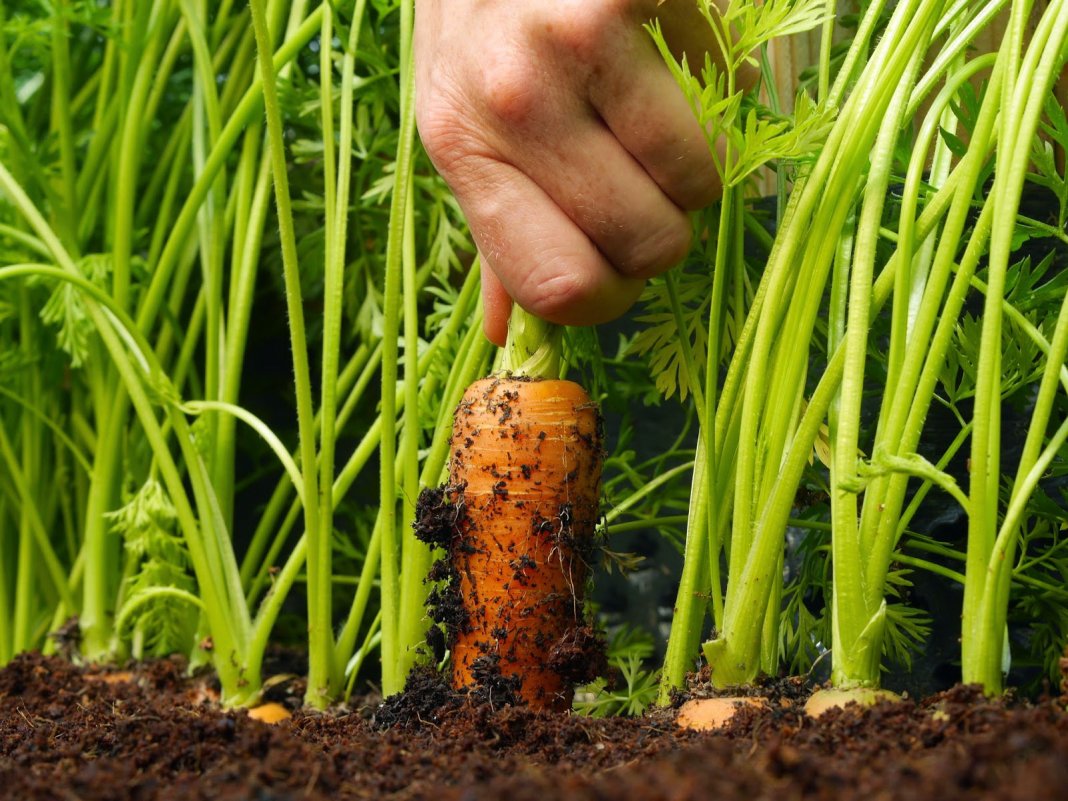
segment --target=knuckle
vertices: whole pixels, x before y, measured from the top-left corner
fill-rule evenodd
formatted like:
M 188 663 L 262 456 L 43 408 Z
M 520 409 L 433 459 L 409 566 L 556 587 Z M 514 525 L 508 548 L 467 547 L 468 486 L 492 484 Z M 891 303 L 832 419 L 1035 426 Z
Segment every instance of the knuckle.
M 489 116 L 497 123 L 509 127 L 518 127 L 529 121 L 542 106 L 544 93 L 543 83 L 534 64 L 525 56 L 512 52 L 497 56 L 482 73 L 481 99 Z
M 587 325 L 607 322 L 623 314 L 637 300 L 645 281 L 624 279 L 611 281 L 598 280 L 595 275 L 574 267 L 571 257 L 532 272 L 517 290 L 516 299 L 525 310 L 551 322 L 570 325 Z
M 532 271 L 521 284 L 518 293 L 523 307 L 535 315 L 551 321 L 564 321 L 572 318 L 577 307 L 581 307 L 588 299 L 592 289 L 581 278 L 579 273 L 562 265 L 558 266 L 549 261 L 543 261 L 541 267 Z
M 660 230 L 654 240 L 663 255 L 662 263 L 665 269 L 672 267 L 684 259 L 688 253 L 691 245 L 692 229 L 688 217 L 683 214 L 679 214 L 674 224 Z
M 471 129 L 469 123 L 453 104 L 434 97 L 416 99 L 416 118 L 419 135 L 427 154 L 437 169 L 451 182 L 459 178 L 466 160 L 478 150 L 478 141 Z
M 720 183 L 714 162 L 703 138 L 683 136 L 679 131 L 654 129 L 650 133 L 644 148 L 639 150 L 638 156 L 662 190 L 681 208 L 688 211 L 704 208 L 719 199 L 721 192 Z
M 418 132 L 424 147 L 428 154 L 435 163 L 439 162 L 439 156 L 453 148 L 455 139 L 452 124 L 442 109 L 421 99 L 416 101 L 416 120 Z
M 633 0 L 598 0 L 594 2 L 579 3 L 570 13 L 553 19 L 551 25 L 547 27 L 547 34 L 556 46 L 582 62 L 594 62 L 602 56 L 621 19 L 630 14 Z

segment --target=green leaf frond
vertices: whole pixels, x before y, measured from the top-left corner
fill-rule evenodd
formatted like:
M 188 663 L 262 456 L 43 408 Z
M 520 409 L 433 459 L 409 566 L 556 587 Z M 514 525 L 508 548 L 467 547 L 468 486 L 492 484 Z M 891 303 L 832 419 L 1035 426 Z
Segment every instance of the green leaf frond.
M 42 321 L 56 328 L 57 344 L 69 357 L 72 368 L 81 367 L 88 355 L 89 341 L 94 329 L 85 308 L 83 291 L 70 282 L 63 281 L 57 283 L 40 313 Z M 104 287 L 111 273 L 111 256 L 107 254 L 90 254 L 78 261 L 77 266 L 85 277 L 95 285 Z
M 608 644 L 607 656 L 613 679 L 600 678 L 578 690 L 576 694 L 575 710 L 590 717 L 633 716 L 641 715 L 656 699 L 658 680 L 657 671 L 644 668 L 645 661 L 651 657 L 655 649 L 653 638 L 649 633 L 635 627 L 621 626 L 612 636 Z
M 126 562 L 122 591 L 124 600 L 116 616 L 124 624 L 118 635 L 131 643 L 135 654 L 159 656 L 192 650 L 198 616 L 196 608 L 186 596 L 195 596 L 196 583 L 190 574 L 190 557 L 186 543 L 179 530 L 177 513 L 163 486 L 154 479 L 149 479 L 121 508 L 106 515 L 113 533 L 122 538 Z M 179 592 L 158 592 L 162 588 L 169 588 Z
M 750 0 L 731 0 L 722 14 L 722 27 L 733 31 L 732 55 L 736 65 L 744 61 L 755 65 L 757 62 L 753 54 L 763 45 L 776 38 L 800 33 L 814 29 L 828 19 L 825 0 L 767 0 L 762 3 L 755 3 Z M 719 13 L 717 4 L 709 0 L 701 0 L 700 7 L 704 16 L 712 25 L 714 16 Z
M 692 381 L 699 380 L 699 376 L 690 376 L 683 351 L 682 336 L 690 341 L 695 363 L 704 365 L 707 342 L 707 332 L 705 327 L 710 299 L 711 276 L 700 272 L 678 270 L 676 274 L 678 294 L 683 313 L 684 330 L 681 330 L 673 309 L 667 285 L 663 279 L 656 279 L 650 282 L 642 298 L 643 310 L 635 319 L 645 325 L 631 343 L 629 353 L 639 357 L 646 357 L 658 391 L 667 399 L 678 392 L 681 400 L 686 401 Z

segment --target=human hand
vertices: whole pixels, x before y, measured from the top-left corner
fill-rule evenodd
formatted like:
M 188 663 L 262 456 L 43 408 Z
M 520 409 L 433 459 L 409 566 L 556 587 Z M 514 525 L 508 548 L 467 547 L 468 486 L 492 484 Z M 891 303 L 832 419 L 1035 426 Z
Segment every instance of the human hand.
M 685 211 L 705 207 L 720 195 L 720 187 L 704 135 L 642 24 L 658 15 L 668 43 L 697 69 L 713 46 L 710 30 L 691 0 L 542 0 L 533 4 L 508 0 L 420 0 L 416 5 L 417 120 L 424 146 L 463 208 L 482 258 L 486 336 L 503 346 L 512 299 L 537 316 L 561 324 L 593 324 L 619 317 L 638 297 L 646 279 L 675 266 L 689 249 L 691 227 Z

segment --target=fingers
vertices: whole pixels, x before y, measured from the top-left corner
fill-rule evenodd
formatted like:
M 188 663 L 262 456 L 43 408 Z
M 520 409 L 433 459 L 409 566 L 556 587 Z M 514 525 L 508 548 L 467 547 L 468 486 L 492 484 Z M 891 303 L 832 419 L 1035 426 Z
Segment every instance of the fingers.
M 685 214 L 629 152 L 591 106 L 585 90 L 574 75 L 562 76 L 560 84 L 547 85 L 531 55 L 487 48 L 485 74 L 480 76 L 480 87 L 469 107 L 481 124 L 477 131 L 469 131 L 466 141 L 458 142 L 455 130 L 435 138 L 429 114 L 422 131 L 432 157 L 454 189 L 469 180 L 470 160 L 479 150 L 491 158 L 515 168 L 537 186 L 583 232 L 616 270 L 626 276 L 644 278 L 659 274 L 679 262 L 688 250 L 691 226 Z M 452 147 L 441 147 L 443 138 L 449 140 Z M 475 184 L 471 195 L 484 190 Z
M 530 178 L 589 239 L 613 267 L 624 276 L 640 278 L 652 277 L 674 266 L 684 258 L 689 249 L 691 230 L 689 219 L 634 158 L 621 145 L 614 134 L 591 114 L 572 122 L 572 130 L 565 140 L 547 142 L 539 148 L 513 152 L 511 160 L 515 167 Z
M 684 95 L 664 65 L 651 40 L 631 37 L 611 55 L 613 59 L 620 59 L 618 68 L 602 72 L 589 85 L 590 101 L 614 136 L 644 169 L 661 190 L 682 209 L 695 210 L 708 206 L 721 196 L 721 184 L 707 140 Z
M 485 258 L 481 256 L 482 266 L 480 278 L 484 312 L 483 327 L 486 338 L 499 347 L 504 347 L 507 339 L 507 323 L 511 311 L 512 299 L 493 271 L 488 265 Z
M 485 156 L 466 158 L 467 176 L 454 184 L 454 192 L 469 221 L 484 264 L 485 329 L 488 337 L 499 344 L 504 337 L 510 297 L 536 316 L 559 324 L 582 325 L 601 323 L 618 317 L 635 302 L 645 282 L 624 276 L 609 263 L 587 236 L 540 187 L 514 166 Z
M 427 153 L 456 194 L 484 260 L 483 292 L 486 336 L 499 344 L 504 338 L 511 297 L 535 314 L 559 323 L 590 324 L 617 317 L 637 298 L 644 280 L 680 262 L 688 250 L 691 228 L 684 210 L 704 207 L 720 194 L 705 136 L 640 23 L 673 6 L 671 47 L 697 51 L 702 47 L 697 24 L 685 21 L 698 14 L 692 0 L 549 0 L 536 4 L 488 4 L 467 0 L 455 0 L 446 11 L 443 1 L 427 0 L 416 5 L 417 120 Z
M 564 21 L 555 20 L 545 44 L 555 61 L 572 64 L 574 89 L 604 122 L 614 139 L 625 148 L 666 196 L 682 209 L 693 210 L 705 207 L 721 195 L 720 183 L 706 138 L 686 100 L 642 24 L 657 16 L 666 40 L 679 59 L 685 53 L 693 69 L 700 71 L 706 49 L 715 47 L 714 37 L 693 0 L 666 0 L 660 3 L 643 0 L 590 3 Z

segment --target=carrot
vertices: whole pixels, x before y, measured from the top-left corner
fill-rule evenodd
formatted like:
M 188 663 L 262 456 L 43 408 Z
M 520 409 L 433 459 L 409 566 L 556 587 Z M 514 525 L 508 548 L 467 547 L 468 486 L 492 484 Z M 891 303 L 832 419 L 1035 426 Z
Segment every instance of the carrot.
M 453 686 L 458 689 L 485 682 L 487 675 L 499 671 L 499 677 L 517 684 L 516 694 L 533 708 L 561 710 L 571 707 L 573 681 L 594 678 L 581 675 L 582 652 L 591 630 L 583 624 L 582 597 L 597 518 L 603 450 L 599 411 L 583 389 L 571 381 L 530 378 L 490 377 L 469 386 L 456 412 L 451 447 L 449 495 L 456 511 L 448 551 L 464 615 L 450 634 Z

